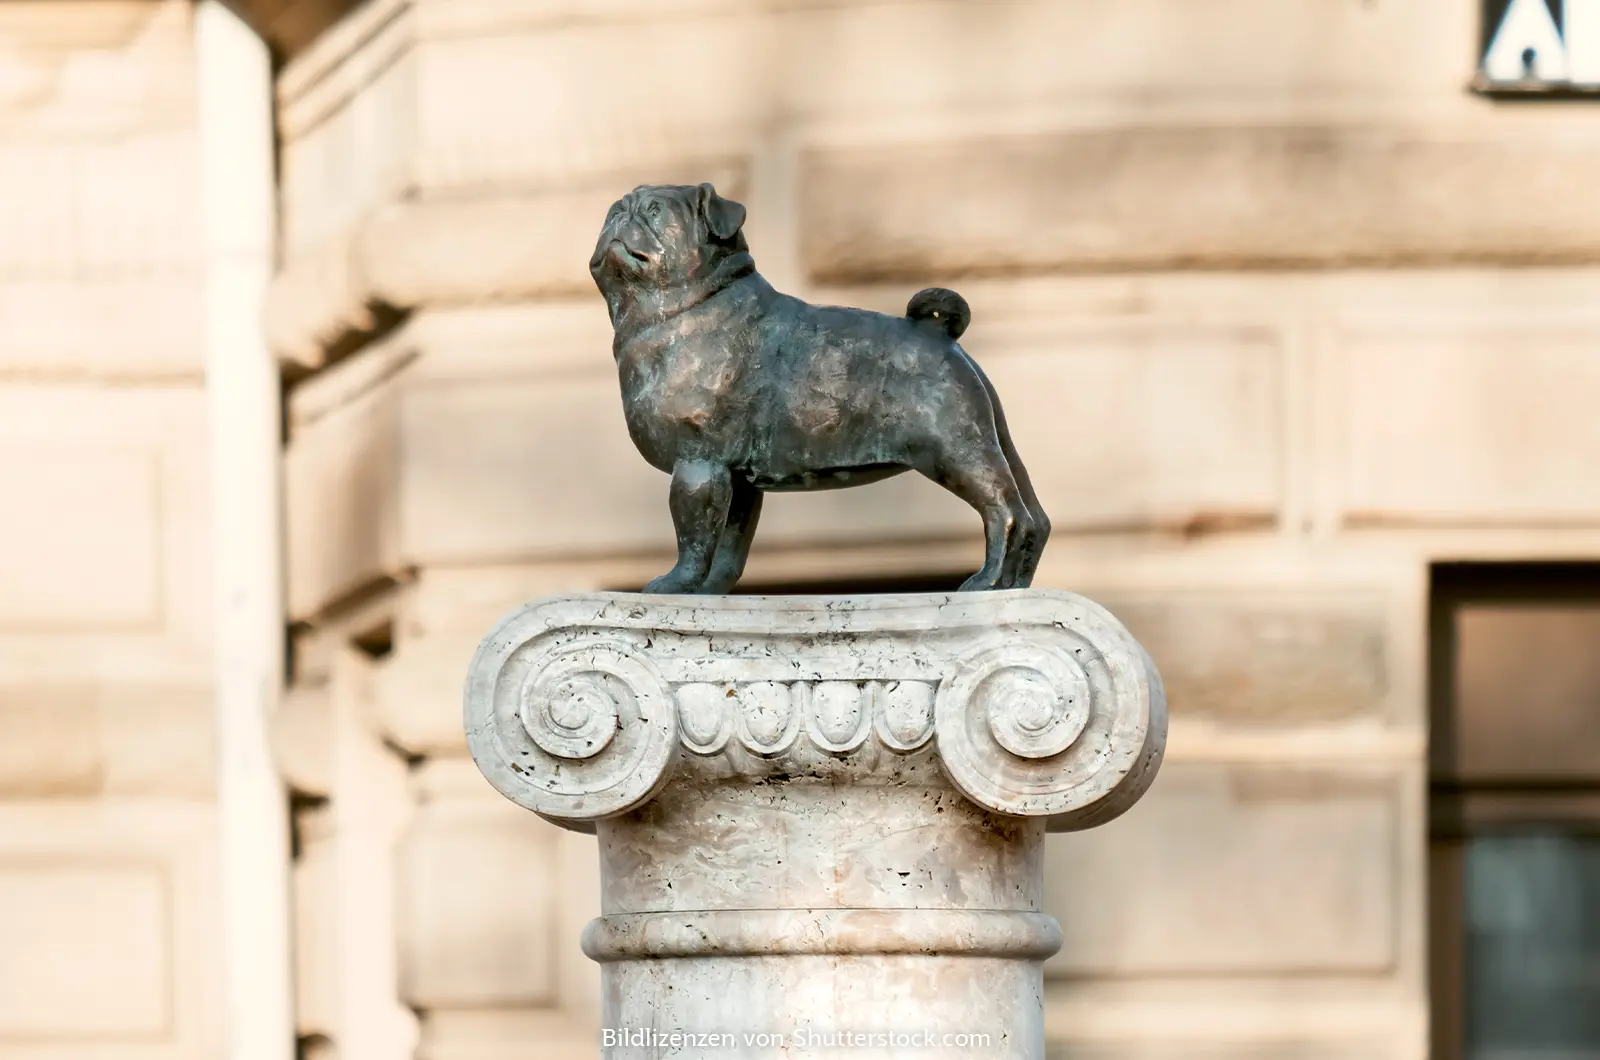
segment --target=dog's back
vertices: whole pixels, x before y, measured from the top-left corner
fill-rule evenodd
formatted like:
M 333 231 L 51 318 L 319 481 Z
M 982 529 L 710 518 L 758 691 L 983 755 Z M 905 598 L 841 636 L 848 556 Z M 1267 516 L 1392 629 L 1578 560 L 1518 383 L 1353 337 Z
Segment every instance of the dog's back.
M 862 309 L 812 304 L 781 294 L 769 302 L 759 324 L 755 355 L 761 366 L 759 391 L 738 404 L 754 417 L 751 470 L 766 489 L 788 489 L 853 484 L 916 465 L 916 453 L 931 446 L 936 436 L 952 422 L 991 419 L 983 376 L 955 340 L 970 317 L 963 299 L 953 292 L 938 290 L 920 293 L 902 317 Z

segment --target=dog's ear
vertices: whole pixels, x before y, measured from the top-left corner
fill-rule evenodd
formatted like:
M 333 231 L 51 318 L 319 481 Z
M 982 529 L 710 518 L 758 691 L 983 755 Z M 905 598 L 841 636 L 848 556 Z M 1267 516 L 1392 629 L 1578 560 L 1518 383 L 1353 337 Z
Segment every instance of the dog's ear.
M 719 241 L 731 240 L 739 231 L 745 221 L 746 211 L 744 205 L 720 196 L 711 183 L 701 183 L 698 188 L 698 208 L 712 236 Z

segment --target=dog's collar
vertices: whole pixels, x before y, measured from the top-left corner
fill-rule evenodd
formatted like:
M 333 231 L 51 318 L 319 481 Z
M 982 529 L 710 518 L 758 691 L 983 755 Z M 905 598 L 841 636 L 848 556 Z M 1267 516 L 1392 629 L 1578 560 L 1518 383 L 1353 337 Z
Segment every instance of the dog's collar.
M 684 287 L 668 290 L 657 289 L 643 296 L 632 297 L 615 322 L 617 329 L 650 326 L 678 316 L 699 306 L 740 280 L 757 273 L 753 257 L 748 251 L 738 251 L 722 259 L 705 278 Z

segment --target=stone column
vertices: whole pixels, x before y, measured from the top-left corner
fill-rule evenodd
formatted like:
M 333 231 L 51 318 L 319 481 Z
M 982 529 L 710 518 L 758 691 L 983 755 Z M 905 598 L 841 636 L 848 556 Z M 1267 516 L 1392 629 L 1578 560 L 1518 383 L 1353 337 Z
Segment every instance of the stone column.
M 1165 696 L 1153 664 L 1123 626 L 1097 604 L 1065 592 L 1031 591 L 847 598 L 669 597 L 609 593 L 550 599 L 516 610 L 483 640 L 466 684 L 466 734 L 477 765 L 503 795 L 563 827 L 599 834 L 603 915 L 585 930 L 584 951 L 603 966 L 603 1057 L 802 1056 L 822 1047 L 867 1046 L 878 1056 L 1043 1057 L 1042 962 L 1061 946 L 1060 925 L 1041 910 L 1044 833 L 1095 827 L 1128 809 L 1149 786 L 1160 764 L 1166 732 Z

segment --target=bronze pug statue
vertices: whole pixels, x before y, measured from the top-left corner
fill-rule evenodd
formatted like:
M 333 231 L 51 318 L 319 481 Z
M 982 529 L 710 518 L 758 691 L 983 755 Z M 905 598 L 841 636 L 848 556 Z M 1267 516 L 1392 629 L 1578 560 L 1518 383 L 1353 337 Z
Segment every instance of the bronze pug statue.
M 589 266 L 609 308 L 626 420 L 631 437 L 649 464 L 672 475 L 669 504 L 679 546 L 677 564 L 645 588 L 650 593 L 721 593 L 731 590 L 743 572 L 765 491 L 824 489 L 860 485 L 913 469 L 958 495 L 982 515 L 986 536 L 986 562 L 961 587 L 964 591 L 1029 586 L 1050 528 L 1009 436 L 997 394 L 983 372 L 956 341 L 971 320 L 967 303 L 953 291 L 929 288 L 912 297 L 903 318 L 858 309 L 815 306 L 778 292 L 757 272 L 743 233 L 745 207 L 701 186 L 640 186 L 611 206 Z

